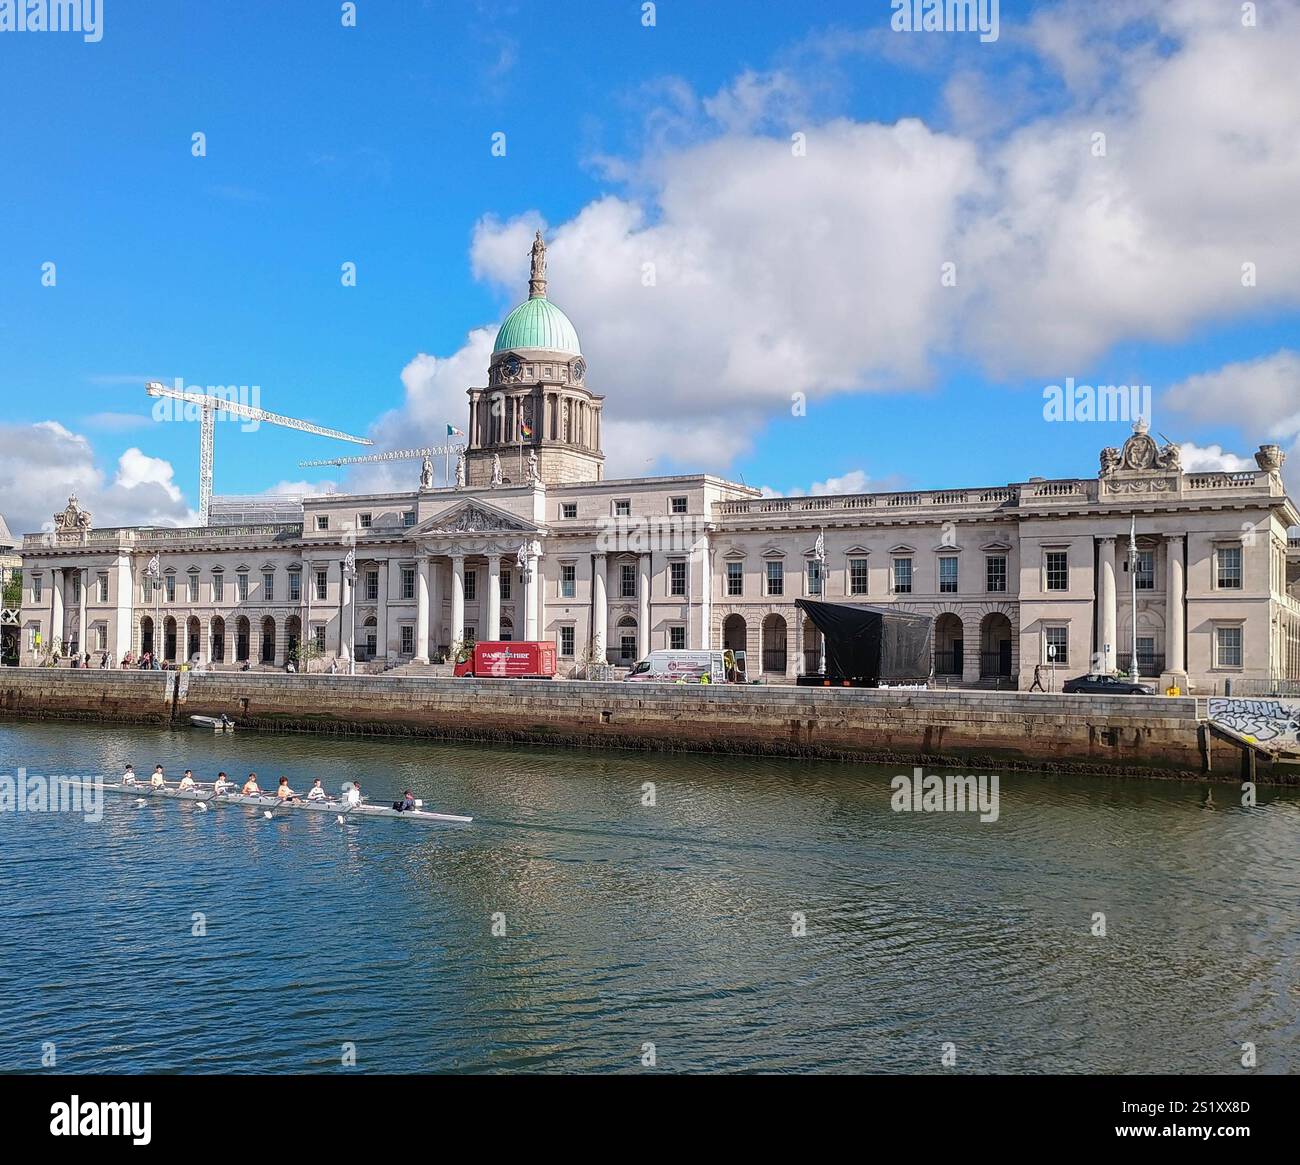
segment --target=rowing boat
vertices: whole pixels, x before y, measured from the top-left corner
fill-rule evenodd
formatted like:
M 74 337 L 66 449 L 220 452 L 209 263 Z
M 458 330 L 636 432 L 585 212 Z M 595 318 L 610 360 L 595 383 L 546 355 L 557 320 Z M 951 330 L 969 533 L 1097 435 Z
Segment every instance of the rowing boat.
M 194 727 L 204 728 L 219 732 L 233 732 L 236 728 L 234 722 L 223 716 L 219 718 L 197 715 L 192 715 L 189 720 Z
M 304 797 L 294 800 L 283 800 L 271 794 L 251 795 L 236 793 L 214 795 L 210 789 L 187 791 L 171 788 L 157 789 L 145 783 L 132 785 L 103 783 L 104 791 L 140 797 L 151 797 L 213 804 L 238 805 L 267 810 L 284 809 L 334 813 L 349 818 L 391 818 L 427 824 L 470 824 L 473 817 L 433 812 L 419 808 L 407 811 L 399 811 L 387 806 L 362 804 L 350 808 L 340 800 L 309 801 Z

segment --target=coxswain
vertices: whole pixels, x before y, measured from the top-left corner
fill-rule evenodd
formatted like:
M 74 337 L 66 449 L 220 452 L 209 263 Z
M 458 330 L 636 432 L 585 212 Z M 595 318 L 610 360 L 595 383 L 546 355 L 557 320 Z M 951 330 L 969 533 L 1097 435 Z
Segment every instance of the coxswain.
M 136 776 L 134 772 L 133 765 L 127 763 L 121 779 L 121 783 L 127 785 L 132 785 L 136 784 Z
M 220 796 L 224 795 L 229 791 L 235 788 L 234 782 L 229 780 L 226 773 L 223 771 L 218 774 L 213 786 L 213 792 L 215 796 Z
M 280 801 L 293 800 L 297 800 L 298 796 L 289 785 L 287 777 L 283 776 L 279 778 L 276 796 Z
M 181 791 L 192 791 L 195 787 L 192 770 L 186 769 L 178 786 Z
M 150 779 L 150 784 L 153 788 L 158 789 L 165 788 L 166 784 L 163 767 L 162 765 L 156 765 L 153 773 Z
M 313 784 L 307 795 L 307 799 L 311 801 L 323 801 L 327 799 L 327 795 L 320 778 L 316 778 Z
M 260 796 L 262 791 L 258 785 L 255 772 L 250 774 L 241 791 L 243 795 Z

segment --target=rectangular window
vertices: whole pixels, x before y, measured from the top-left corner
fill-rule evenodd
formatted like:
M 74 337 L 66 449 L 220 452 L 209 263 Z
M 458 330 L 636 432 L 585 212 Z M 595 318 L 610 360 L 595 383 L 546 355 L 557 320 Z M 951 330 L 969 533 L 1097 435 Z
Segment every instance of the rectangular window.
M 1045 554 L 1045 575 L 1046 591 L 1065 591 L 1069 589 L 1068 552 L 1064 551 L 1050 551 Z
M 636 565 L 623 562 L 620 566 L 620 598 L 636 598 L 637 592 Z
M 893 587 L 894 593 L 912 593 L 912 560 L 908 558 L 894 558 L 893 563 Z
M 1242 628 L 1238 626 L 1221 626 L 1216 628 L 1216 657 L 1215 666 L 1223 668 L 1240 668 L 1243 663 L 1243 645 Z
M 670 562 L 670 579 L 669 594 L 673 596 L 685 596 L 687 587 L 687 565 L 685 561 L 678 560 Z
M 1217 548 L 1216 557 L 1217 561 L 1216 584 L 1219 589 L 1240 589 L 1242 585 L 1242 549 L 1238 546 Z
M 511 600 L 511 572 L 503 569 L 500 573 L 500 593 L 502 601 L 507 602 Z
M 324 653 L 326 649 L 326 628 L 324 624 L 316 624 L 313 629 L 313 634 L 314 644 L 317 651 Z
M 1049 626 L 1044 629 L 1044 662 L 1059 665 L 1068 665 L 1068 626 Z
M 404 600 L 411 600 L 415 598 L 415 571 L 414 567 L 405 566 L 401 568 L 401 598 Z
M 153 578 L 146 576 L 142 581 L 142 601 L 146 603 L 152 603 L 154 600 L 154 595 L 156 583 Z
M 823 592 L 821 564 L 818 560 L 810 560 L 807 564 L 807 594 L 820 596 Z
M 1135 587 L 1139 590 L 1154 590 L 1155 580 L 1154 551 L 1138 551 L 1135 572 Z
M 109 577 L 107 573 L 102 573 L 97 576 L 98 594 L 98 602 L 105 603 L 109 601 Z
M 782 561 L 769 561 L 765 564 L 766 572 L 766 593 L 770 596 L 781 596 L 784 592 L 784 567 Z
M 224 601 L 224 577 L 220 574 L 214 574 L 212 581 L 213 602 L 220 603 Z
M 413 511 L 407 511 L 403 513 L 403 526 L 408 528 L 414 526 L 416 521 L 416 513 Z
M 372 521 L 372 516 L 370 512 L 365 512 L 358 515 L 358 523 L 360 528 L 367 529 L 371 527 Z
M 464 573 L 464 597 L 467 602 L 471 602 L 476 601 L 476 570 L 466 570 Z
M 408 655 L 414 655 L 414 647 L 415 641 L 414 628 L 409 625 L 402 625 L 400 628 L 400 648 L 401 654 Z
M 328 572 L 325 570 L 315 570 L 315 596 L 317 600 L 322 601 L 327 600 L 328 590 Z
M 631 516 L 631 504 L 630 500 L 624 499 L 622 500 L 616 500 L 614 504 L 616 516 Z
M 73 576 L 72 601 L 74 605 L 80 603 L 81 597 L 81 575 L 79 570 Z
M 237 600 L 240 602 L 247 602 L 249 595 L 249 575 L 246 573 L 241 573 L 237 575 Z
M 561 504 L 561 519 L 576 519 L 578 515 L 578 507 L 576 502 L 566 502 Z
M 728 596 L 743 596 L 744 566 L 742 562 L 731 561 L 726 564 L 727 592 Z
M 576 591 L 576 564 L 561 564 L 560 597 L 569 598 L 575 597 Z
M 297 571 L 293 571 L 288 574 L 288 598 L 290 602 L 297 602 L 301 601 L 301 574 Z
M 575 630 L 573 626 L 563 626 L 559 629 L 560 633 L 560 655 L 567 658 L 573 658 L 575 651 Z
M 192 604 L 199 602 L 199 580 L 197 575 L 190 575 L 187 579 L 187 592 L 188 602 Z
M 103 651 L 107 649 L 107 627 L 101 624 L 95 627 L 95 640 L 97 649 Z
M 1155 637 L 1138 636 L 1137 641 L 1137 654 L 1139 665 L 1143 670 L 1148 670 L 1154 666 L 1155 660 Z
M 939 593 L 956 593 L 958 589 L 958 559 L 954 556 L 943 556 L 938 559 L 939 571 Z
M 990 592 L 1005 592 L 1007 588 L 1007 560 L 1005 556 L 991 556 L 986 559 L 986 589 Z
M 671 497 L 671 513 L 676 514 L 686 514 L 688 511 L 688 497 Z
M 174 575 L 167 575 L 164 581 L 165 591 L 165 601 L 170 603 L 175 602 L 176 592 L 176 580 Z
M 365 599 L 368 601 L 377 601 L 379 596 L 379 572 L 376 570 L 367 570 L 365 577 Z
M 264 572 L 263 577 L 263 601 L 274 601 L 274 574 L 270 572 Z
M 32 603 L 38 603 L 42 600 L 43 580 L 42 576 L 33 576 L 31 585 Z
M 669 637 L 670 649 L 677 650 L 686 650 L 686 628 L 682 626 L 674 626 L 669 628 Z
M 328 529 L 328 515 L 316 515 L 315 528 L 321 531 Z
M 849 561 L 849 572 L 850 594 L 856 595 L 868 593 L 868 560 L 864 558 L 854 558 Z

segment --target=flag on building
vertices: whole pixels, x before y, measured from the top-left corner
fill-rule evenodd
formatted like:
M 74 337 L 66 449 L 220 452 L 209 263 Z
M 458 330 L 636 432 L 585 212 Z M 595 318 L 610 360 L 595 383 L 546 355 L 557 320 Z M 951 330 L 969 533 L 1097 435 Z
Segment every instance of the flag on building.
M 532 438 L 534 431 L 530 421 L 526 419 L 521 419 L 520 426 L 520 434 L 523 439 L 528 440 Z
M 146 569 L 147 576 L 152 577 L 157 577 L 161 574 L 159 556 L 155 554 L 150 560 Z
M 825 564 L 826 560 L 826 556 L 824 536 L 824 532 L 820 532 L 817 537 L 815 544 L 814 557 L 819 563 Z
M 449 423 L 445 426 L 447 430 L 446 435 L 449 437 L 459 436 L 464 438 L 465 434 L 463 431 Z

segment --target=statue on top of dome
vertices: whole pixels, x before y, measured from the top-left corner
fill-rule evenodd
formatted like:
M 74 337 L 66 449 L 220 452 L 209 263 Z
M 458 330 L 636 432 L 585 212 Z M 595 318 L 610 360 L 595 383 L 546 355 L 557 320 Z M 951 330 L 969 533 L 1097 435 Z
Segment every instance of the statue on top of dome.
M 529 291 L 530 298 L 546 297 L 546 246 L 540 230 L 537 230 L 531 249 L 531 261 Z

